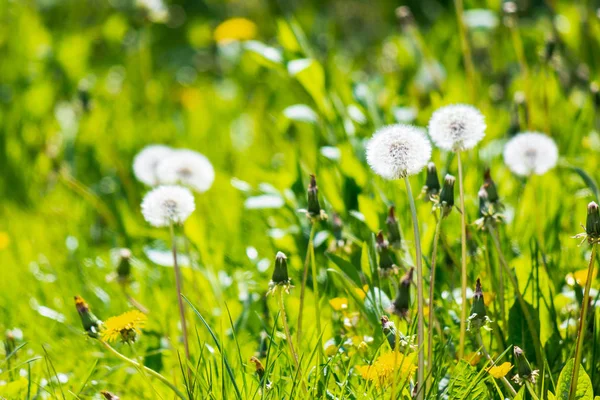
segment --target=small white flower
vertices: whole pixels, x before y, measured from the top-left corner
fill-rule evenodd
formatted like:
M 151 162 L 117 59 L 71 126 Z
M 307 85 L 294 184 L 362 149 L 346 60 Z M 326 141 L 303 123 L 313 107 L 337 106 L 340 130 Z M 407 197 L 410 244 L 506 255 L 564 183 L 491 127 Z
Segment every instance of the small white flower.
M 522 176 L 528 176 L 533 174 L 542 175 L 554 167 L 558 160 L 558 149 L 553 139 L 544 134 L 536 132 L 524 132 L 516 135 L 505 145 L 504 152 L 504 162 L 511 171 L 517 175 Z
M 431 144 L 423 132 L 419 128 L 409 125 L 396 124 L 387 126 L 378 130 L 369 141 L 367 145 L 366 154 L 367 161 L 374 172 L 386 179 L 391 180 L 403 178 L 407 176 L 416 174 L 426 166 L 431 156 Z
M 179 186 L 172 186 L 164 185 L 156 188 L 146 194 L 141 204 L 142 214 L 147 222 L 156 227 L 163 227 L 168 226 L 172 223 L 183 223 L 195 209 L 194 197 L 189 189 Z
M 157 166 L 161 161 L 171 155 L 175 151 L 171 148 L 164 145 L 148 145 L 135 156 L 133 163 L 133 170 L 137 179 L 148 186 L 154 186 L 160 183 L 157 176 Z
M 484 117 L 478 109 L 472 106 L 463 104 L 456 104 L 447 106 L 440 108 L 434 112 L 429 122 L 429 133 L 432 140 L 440 149 L 451 151 L 461 151 L 473 148 L 485 135 L 486 125 Z
M 182 149 L 184 150 L 176 150 L 158 164 L 157 171 L 158 180 L 162 184 L 179 184 L 187 186 L 196 191 L 202 193 L 206 191 L 211 187 L 215 177 L 214 169 L 211 163 L 204 155 L 192 150 Z

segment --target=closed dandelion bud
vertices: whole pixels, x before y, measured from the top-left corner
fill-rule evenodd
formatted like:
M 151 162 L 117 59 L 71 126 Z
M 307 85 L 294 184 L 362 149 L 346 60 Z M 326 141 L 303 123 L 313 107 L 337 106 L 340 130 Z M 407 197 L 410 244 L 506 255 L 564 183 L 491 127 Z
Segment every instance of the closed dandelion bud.
M 377 250 L 379 254 L 379 266 L 383 271 L 387 271 L 393 269 L 395 265 L 390 252 L 388 243 L 384 239 L 382 231 L 380 231 L 376 237 L 376 244 Z
M 395 349 L 396 343 L 396 339 L 397 333 L 396 328 L 393 322 L 389 320 L 387 316 L 382 316 L 380 321 L 381 321 L 382 330 L 387 339 L 388 342 L 393 351 Z
M 319 217 L 321 214 L 321 209 L 320 204 L 318 198 L 318 189 L 315 175 L 310 174 L 310 182 L 308 188 L 308 204 L 307 209 L 310 217 Z
M 343 222 L 339 215 L 337 213 L 333 213 L 333 216 L 331 220 L 331 226 L 336 242 L 341 242 L 343 239 L 342 234 Z
M 265 369 L 263 365 L 260 360 L 256 357 L 252 356 L 250 360 L 255 366 L 257 375 L 261 381 L 264 377 L 265 373 Z
M 430 162 L 427 167 L 426 182 L 422 192 L 426 194 L 428 201 L 433 196 L 438 195 L 441 188 L 435 164 L 432 162 Z
M 600 213 L 598 204 L 592 201 L 588 205 L 587 211 L 586 230 L 587 237 L 589 242 L 592 243 L 598 241 L 600 238 Z
M 121 399 L 117 396 L 107 391 L 104 390 L 100 392 L 104 397 L 107 400 L 119 400 Z
M 481 187 L 478 193 L 479 203 L 479 213 L 480 217 L 484 217 L 488 215 L 489 211 L 488 206 L 489 204 L 488 195 L 484 187 Z
M 395 12 L 396 16 L 401 24 L 403 25 L 403 27 L 411 25 L 414 21 L 414 19 L 411 11 L 409 7 L 407 6 L 401 6 L 397 8 L 396 8 Z
M 443 216 L 445 217 L 449 215 L 454 205 L 454 195 L 455 177 L 451 175 L 447 174 L 444 179 L 444 184 L 441 191 L 439 201 L 443 211 Z
M 290 280 L 288 274 L 287 259 L 286 255 L 282 252 L 278 252 L 276 256 L 275 266 L 270 284 L 273 288 L 274 286 L 279 285 L 285 286 L 290 284 Z
M 526 380 L 531 378 L 536 375 L 533 370 L 522 349 L 518 346 L 514 346 L 514 352 L 515 362 L 517 366 L 519 376 L 521 380 Z
M 119 281 L 124 282 L 128 280 L 131 273 L 131 258 L 132 254 L 129 249 L 124 248 L 119 250 L 118 255 L 117 276 Z
M 99 328 L 102 323 L 90 310 L 88 305 L 83 298 L 79 296 L 75 296 L 74 298 L 77 311 L 80 316 L 84 330 L 92 337 L 98 337 Z
M 411 267 L 400 281 L 397 295 L 393 303 L 393 312 L 397 315 L 401 317 L 406 318 L 410 305 L 411 297 L 410 290 L 413 279 L 413 274 L 414 268 Z
M 490 169 L 486 169 L 484 173 L 484 182 L 483 186 L 486 192 L 487 192 L 488 200 L 491 203 L 496 203 L 499 201 L 499 197 L 495 183 L 491 177 Z
M 14 333 L 10 330 L 9 329 L 6 333 L 5 342 L 4 340 L 5 353 L 6 357 L 7 357 L 16 350 L 16 339 Z
M 386 224 L 388 229 L 388 233 L 389 243 L 395 248 L 401 248 L 401 235 L 399 225 L 397 220 L 395 217 L 395 209 L 392 205 L 389 210 L 388 216 L 386 220 Z
M 486 322 L 486 318 L 487 314 L 480 279 L 477 279 L 476 283 L 476 287 L 473 298 L 473 302 L 471 310 L 471 317 L 470 315 L 471 326 L 477 329 L 481 327 Z

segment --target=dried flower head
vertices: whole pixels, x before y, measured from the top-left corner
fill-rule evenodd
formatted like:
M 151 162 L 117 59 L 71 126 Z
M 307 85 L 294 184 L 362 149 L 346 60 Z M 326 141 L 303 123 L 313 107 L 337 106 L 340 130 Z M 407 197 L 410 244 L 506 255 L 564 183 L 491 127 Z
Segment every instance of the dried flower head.
M 431 156 L 431 144 L 422 131 L 414 126 L 408 125 L 397 124 L 384 127 L 378 130 L 373 136 L 367 144 L 366 155 L 367 161 L 374 172 L 386 179 L 391 180 L 400 179 L 417 173 L 425 167 Z
M 76 308 L 79 315 L 81 319 L 84 329 L 90 337 L 97 337 L 100 327 L 102 323 L 90 310 L 90 308 L 83 298 L 79 296 L 75 296 L 74 299 Z
M 523 350 L 519 346 L 514 346 L 513 352 L 514 352 L 515 363 L 517 367 L 518 374 L 513 377 L 513 379 L 517 384 L 522 385 L 525 381 L 529 381 L 534 385 L 539 374 L 539 370 L 533 370 Z
M 425 196 L 425 199 L 434 201 L 436 197 L 439 193 L 441 188 L 439 180 L 436 166 L 433 162 L 429 162 L 427 166 L 427 170 L 426 179 L 425 185 L 422 190 L 422 195 Z
M 454 195 L 455 177 L 451 175 L 447 174 L 444 179 L 444 183 L 440 194 L 439 199 L 437 206 L 441 208 L 442 216 L 444 218 L 448 216 L 451 212 L 454 206 Z
M 200 153 L 192 150 L 185 149 L 175 150 L 157 165 L 157 176 L 161 184 L 179 184 L 188 187 L 197 192 L 202 193 L 207 191 L 212 186 L 215 176 L 214 168 L 208 159 Z
M 179 186 L 164 185 L 156 188 L 145 195 L 141 205 L 143 216 L 147 222 L 156 227 L 164 227 L 173 224 L 180 224 L 184 222 L 195 209 L 194 197 L 189 189 Z
M 490 320 L 487 314 L 481 283 L 479 277 L 476 282 L 476 288 L 473 297 L 473 302 L 470 313 L 469 322 L 469 326 L 468 330 L 474 330 L 476 331 L 481 328 L 486 326 L 490 321 Z
M 142 149 L 135 157 L 133 161 L 133 169 L 135 177 L 141 182 L 149 186 L 154 186 L 160 183 L 157 173 L 157 168 L 160 162 L 170 156 L 170 155 L 176 151 L 166 145 L 149 145 Z
M 553 139 L 544 134 L 536 132 L 524 132 L 516 135 L 507 143 L 504 149 L 504 161 L 508 168 L 514 173 L 519 176 L 542 175 L 555 166 L 558 160 L 558 149 Z
M 470 105 L 460 104 L 446 106 L 441 108 L 434 112 L 429 122 L 429 134 L 435 145 L 441 149 L 454 152 L 466 150 L 473 148 L 485 135 L 486 125 L 484 117 L 478 109 Z
M 393 303 L 391 312 L 403 318 L 407 318 L 411 300 L 411 296 L 410 289 L 413 282 L 413 277 L 414 267 L 411 267 L 401 279 L 396 297 Z
M 102 339 L 109 342 L 113 342 L 120 338 L 122 342 L 128 343 L 132 343 L 136 340 L 147 320 L 146 315 L 137 310 L 132 310 L 118 316 L 112 317 L 105 321 L 101 333 Z
M 276 256 L 275 265 L 271 281 L 269 283 L 270 288 L 269 292 L 271 292 L 278 287 L 282 287 L 287 292 L 291 284 L 291 280 L 288 273 L 287 258 L 283 252 L 279 251 Z

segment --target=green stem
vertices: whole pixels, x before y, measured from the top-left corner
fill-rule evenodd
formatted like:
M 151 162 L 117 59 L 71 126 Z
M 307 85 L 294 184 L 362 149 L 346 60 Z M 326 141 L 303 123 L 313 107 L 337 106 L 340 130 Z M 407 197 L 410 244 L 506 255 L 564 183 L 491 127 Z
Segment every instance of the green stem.
M 525 384 L 529 392 L 534 400 L 540 400 L 538 396 L 536 394 L 533 387 L 532 386 L 531 382 L 527 381 L 525 381 Z
M 461 360 L 463 357 L 464 353 L 467 319 L 467 255 L 466 232 L 466 215 L 464 201 L 463 174 L 462 170 L 461 153 L 457 151 L 458 167 L 459 191 L 460 201 L 461 223 L 461 311 L 460 330 L 459 351 L 458 355 Z
M 415 244 L 416 256 L 417 282 L 418 315 L 417 328 L 417 343 L 419 351 L 418 356 L 417 387 L 417 400 L 423 400 L 425 391 L 420 389 L 423 389 L 425 371 L 424 364 L 424 317 L 423 313 L 424 309 L 423 279 L 422 264 L 422 254 L 418 221 L 415 203 L 408 177 L 404 177 L 408 197 L 412 218 Z
M 497 232 L 491 223 L 487 223 L 486 225 L 494 243 L 500 262 L 510 280 L 514 290 L 515 295 L 520 304 L 529 330 L 533 339 L 537 362 L 542 364 L 543 358 L 541 351 L 541 345 L 538 333 L 528 306 L 522 294 L 520 293 L 518 283 L 516 279 L 511 272 L 503 254 Z
M 443 212 L 441 212 L 437 221 L 433 242 L 433 246 L 431 258 L 429 293 L 429 307 L 428 330 L 428 339 L 427 344 L 428 350 L 427 354 L 428 366 L 428 374 L 431 380 L 433 377 L 432 370 L 433 372 L 433 335 L 434 313 L 434 299 L 435 277 L 435 273 L 437 257 L 437 250 L 442 221 L 443 219 Z
M 308 274 L 308 269 L 311 258 L 311 252 L 310 250 L 313 245 L 314 238 L 316 231 L 316 221 L 311 221 L 311 230 L 309 236 L 309 240 L 307 252 L 304 265 L 302 284 L 301 283 L 300 299 L 298 320 L 297 329 L 297 346 L 301 347 L 303 320 L 303 313 L 305 294 L 305 290 Z
M 576 397 L 578 378 L 578 374 L 582 358 L 583 348 L 583 344 L 587 322 L 587 315 L 589 304 L 591 283 L 593 279 L 593 272 L 596 253 L 596 244 L 592 243 L 592 247 L 587 276 L 579 324 L 578 336 L 577 340 L 573 370 L 570 388 L 569 400 L 574 400 Z
M 457 20 L 459 30 L 461 45 L 467 78 L 470 84 L 472 100 L 475 101 L 477 92 L 476 87 L 476 81 L 475 70 L 473 62 L 464 19 L 463 4 L 463 0 L 455 0 L 455 4 Z
M 476 334 L 479 345 L 481 348 L 484 354 L 489 361 L 492 366 L 496 365 L 493 359 L 488 352 L 482 339 L 481 334 L 479 331 Z M 502 377 L 502 379 L 503 383 L 508 390 L 509 390 L 513 397 L 517 396 L 517 393 L 506 377 Z
M 287 342 L 288 342 L 289 348 L 293 358 L 296 368 L 299 368 L 298 356 L 293 346 L 292 338 L 289 329 L 283 296 L 284 290 L 283 288 L 277 288 L 276 290 L 279 292 L 278 299 L 280 309 L 285 333 Z
M 182 297 L 181 298 L 182 293 L 181 272 L 178 265 L 177 256 L 174 228 L 173 224 L 170 224 L 170 230 L 172 245 L 172 250 L 174 265 L 174 269 L 176 285 L 177 297 L 181 324 L 183 336 L 184 347 L 186 358 L 186 363 L 190 361 L 190 356 L 188 340 L 187 326 L 184 307 Z M 191 379 L 191 369 L 188 364 L 188 372 Z
M 166 385 L 181 399 L 186 400 L 186 397 L 178 390 L 176 386 L 172 384 L 169 380 L 159 373 L 127 357 L 119 352 L 111 346 L 106 342 L 99 339 L 99 342 L 108 350 L 114 355 L 118 358 L 145 372 L 158 379 Z
M 313 281 L 313 292 L 315 304 L 316 318 L 316 326 L 318 339 L 319 351 L 317 354 L 317 367 L 322 363 L 320 358 L 323 353 L 322 336 L 321 324 L 320 305 L 320 300 L 318 284 L 318 274 L 315 260 L 314 243 L 314 235 L 309 244 L 309 250 L 311 262 L 312 275 Z

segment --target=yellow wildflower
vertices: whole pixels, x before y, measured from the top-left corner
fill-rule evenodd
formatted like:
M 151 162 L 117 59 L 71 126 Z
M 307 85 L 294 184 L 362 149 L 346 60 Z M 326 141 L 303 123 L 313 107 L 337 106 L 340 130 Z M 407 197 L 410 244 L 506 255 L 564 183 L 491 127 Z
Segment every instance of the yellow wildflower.
M 369 289 L 368 285 L 365 285 L 361 288 L 355 288 L 354 290 L 356 295 L 362 300 L 364 300 L 366 297 L 367 292 L 368 294 Z
M 506 376 L 510 371 L 513 367 L 513 365 L 509 362 L 504 362 L 503 364 L 495 366 L 493 366 L 487 369 L 488 373 L 493 377 L 497 379 L 500 379 Z
M 372 365 L 358 366 L 358 370 L 363 378 L 371 381 L 381 387 L 390 386 L 393 382 L 394 376 L 398 373 L 397 375 L 401 381 L 406 381 L 411 378 L 416 369 L 414 362 L 414 358 L 412 355 L 406 356 L 401 353 L 390 352 L 380 355 Z
M 337 297 L 332 299 L 329 302 L 333 309 L 337 311 L 346 310 L 348 307 L 348 298 Z
M 495 299 L 496 296 L 495 293 L 491 292 L 485 292 L 483 293 L 484 299 L 484 303 L 486 307 L 490 305 Z
M 580 270 L 574 272 L 567 275 L 566 280 L 569 285 L 574 286 L 576 282 L 579 286 L 585 286 L 585 285 L 587 281 L 588 268 Z M 592 279 L 594 279 L 597 274 L 597 268 L 593 268 L 595 269 L 592 272 Z
M 218 25 L 213 34 L 214 38 L 217 43 L 223 44 L 239 40 L 249 40 L 255 38 L 257 31 L 257 27 L 255 23 L 245 18 L 231 18 Z
M 145 324 L 147 320 L 146 315 L 136 310 L 132 310 L 118 316 L 112 317 L 105 321 L 103 325 L 103 329 L 101 333 L 102 339 L 109 342 L 113 342 L 120 338 L 124 342 L 134 342 L 138 334 L 141 334 L 141 329 Z
M 7 248 L 10 243 L 10 236 L 5 232 L 0 232 L 0 250 Z
M 473 353 L 465 354 L 463 357 L 464 360 L 468 362 L 473 366 L 477 365 L 481 359 L 482 357 L 481 353 L 475 352 L 471 352 Z

